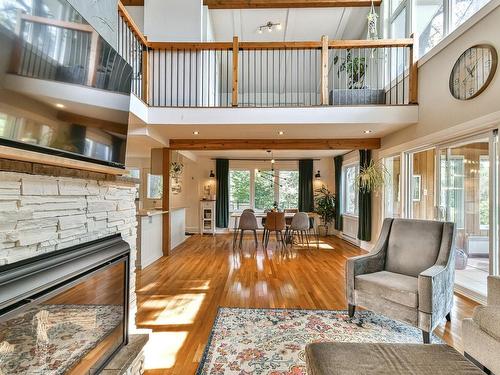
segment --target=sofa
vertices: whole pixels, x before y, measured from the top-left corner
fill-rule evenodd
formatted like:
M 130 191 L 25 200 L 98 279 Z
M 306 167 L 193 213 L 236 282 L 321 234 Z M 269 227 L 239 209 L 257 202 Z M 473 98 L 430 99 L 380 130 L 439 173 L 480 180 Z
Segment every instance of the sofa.
M 488 287 L 487 306 L 477 306 L 474 310 L 472 318 L 464 319 L 462 326 L 462 332 L 465 355 L 483 368 L 487 373 L 492 372 L 496 374 L 500 374 L 500 276 L 488 276 Z

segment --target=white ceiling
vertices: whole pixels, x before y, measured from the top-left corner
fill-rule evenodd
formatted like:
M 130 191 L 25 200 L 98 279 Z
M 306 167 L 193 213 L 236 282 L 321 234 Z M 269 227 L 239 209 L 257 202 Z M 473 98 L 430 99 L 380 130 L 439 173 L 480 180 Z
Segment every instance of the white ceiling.
M 328 35 L 330 39 L 365 39 L 364 32 L 367 23 L 366 17 L 370 8 L 291 8 L 287 9 L 234 9 L 210 10 L 215 41 L 231 41 L 234 36 L 238 36 L 241 41 L 255 41 L 259 42 L 280 41 L 319 41 L 322 35 Z M 257 31 L 258 27 L 268 22 L 281 23 L 283 29 L 279 30 L 274 29 L 271 33 L 264 31 L 261 35 Z

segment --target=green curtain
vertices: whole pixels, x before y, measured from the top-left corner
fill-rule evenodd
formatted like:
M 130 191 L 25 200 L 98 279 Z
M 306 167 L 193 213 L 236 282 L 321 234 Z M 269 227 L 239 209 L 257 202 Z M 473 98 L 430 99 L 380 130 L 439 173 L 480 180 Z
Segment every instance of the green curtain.
M 360 189 L 358 194 L 359 208 L 359 216 L 358 235 L 358 239 L 365 241 L 370 241 L 371 239 L 372 214 L 371 211 L 371 192 L 367 192 L 361 189 Z M 360 158 L 360 171 L 368 167 L 370 163 L 371 159 L 371 150 L 359 150 Z
M 334 226 L 336 230 L 342 231 L 343 227 L 342 214 L 342 172 L 343 156 L 342 155 L 334 157 L 335 177 L 335 194 L 336 200 L 335 219 Z
M 303 160 L 299 160 L 299 200 L 298 205 L 299 211 L 304 212 L 312 212 L 314 209 L 314 203 L 313 180 L 313 159 L 305 159 Z
M 216 180 L 217 184 L 216 197 L 216 226 L 220 228 L 227 228 L 229 220 L 229 160 L 225 159 L 216 159 Z

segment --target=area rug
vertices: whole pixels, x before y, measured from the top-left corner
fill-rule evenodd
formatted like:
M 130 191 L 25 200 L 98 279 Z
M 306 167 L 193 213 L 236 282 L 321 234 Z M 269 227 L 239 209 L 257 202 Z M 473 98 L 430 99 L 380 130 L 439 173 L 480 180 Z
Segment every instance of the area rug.
M 224 374 L 245 375 L 307 375 L 305 363 L 305 347 L 308 343 L 329 341 L 344 342 L 422 343 L 421 331 L 408 325 L 368 311 L 357 312 L 355 318 L 350 319 L 345 311 L 313 310 L 220 308 L 196 375 L 220 375 Z M 442 343 L 438 337 L 433 336 L 433 342 Z

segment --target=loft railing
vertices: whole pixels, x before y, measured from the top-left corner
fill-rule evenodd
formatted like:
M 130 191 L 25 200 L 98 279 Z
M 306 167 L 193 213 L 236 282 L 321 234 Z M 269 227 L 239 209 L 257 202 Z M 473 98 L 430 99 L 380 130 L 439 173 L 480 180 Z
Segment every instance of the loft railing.
M 136 79 L 133 89 L 134 93 L 150 106 L 161 107 L 307 107 L 335 105 L 404 105 L 417 103 L 417 70 L 414 58 L 414 47 L 413 38 L 393 40 L 339 40 L 329 41 L 327 37 L 322 37 L 320 41 L 304 42 L 240 42 L 237 36 L 230 42 L 150 42 L 144 37 L 120 4 L 119 12 L 122 20 L 119 43 L 123 55 L 133 66 Z

